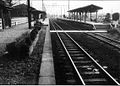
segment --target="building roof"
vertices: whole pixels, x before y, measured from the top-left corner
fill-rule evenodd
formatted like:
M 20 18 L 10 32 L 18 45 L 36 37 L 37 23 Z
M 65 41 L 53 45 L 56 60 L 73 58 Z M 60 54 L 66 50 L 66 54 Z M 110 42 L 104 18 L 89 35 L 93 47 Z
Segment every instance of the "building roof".
M 67 11 L 69 12 L 95 12 L 101 9 L 103 9 L 103 8 L 92 4 L 90 5 L 79 8 L 78 8 L 72 10 Z
M 13 9 L 22 10 L 27 10 L 28 6 L 29 5 L 23 4 L 19 4 L 21 5 L 17 5 L 13 7 Z M 31 7 L 30 8 L 31 13 L 35 14 L 34 13 L 40 14 L 41 13 L 45 13 L 45 11 L 36 10 L 35 8 Z
M 27 11 L 28 6 L 25 4 L 21 4 L 19 5 L 13 6 L 13 9 L 26 9 Z M 30 6 L 30 10 L 37 10 L 35 8 L 31 7 Z
M 36 10 L 32 10 L 32 13 L 36 13 L 40 14 L 41 13 L 45 13 L 45 11 Z

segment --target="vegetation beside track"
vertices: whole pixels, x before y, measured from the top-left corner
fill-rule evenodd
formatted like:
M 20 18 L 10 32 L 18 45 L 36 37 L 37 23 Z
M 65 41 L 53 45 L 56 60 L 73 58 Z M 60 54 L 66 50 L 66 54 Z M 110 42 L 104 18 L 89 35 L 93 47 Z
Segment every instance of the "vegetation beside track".
M 31 84 L 29 85 L 33 84 L 34 85 L 38 83 L 38 77 L 40 65 L 40 63 L 42 55 L 43 44 L 44 44 L 46 28 L 44 26 L 39 33 L 35 31 L 34 31 L 32 35 L 35 35 L 35 32 L 37 36 L 32 38 L 35 39 L 38 37 L 38 39 L 35 46 L 33 47 L 33 51 L 29 56 L 28 54 L 28 50 L 27 51 L 21 51 L 25 49 L 26 50 L 25 45 L 27 48 L 27 50 L 32 44 L 31 40 L 29 39 L 30 35 L 31 34 L 27 35 L 29 34 L 25 34 L 20 38 L 19 38 L 14 42 L 13 43 L 8 45 L 7 47 L 8 51 L 8 54 L 7 55 L 3 55 L 1 58 L 0 65 L 0 84 L 5 85 L 11 84 L 13 85 L 18 84 L 16 85 L 22 84 L 26 85 Z M 27 54 L 23 53 L 26 52 Z M 12 56 L 11 54 L 12 52 Z M 16 49 L 13 49 L 14 48 Z

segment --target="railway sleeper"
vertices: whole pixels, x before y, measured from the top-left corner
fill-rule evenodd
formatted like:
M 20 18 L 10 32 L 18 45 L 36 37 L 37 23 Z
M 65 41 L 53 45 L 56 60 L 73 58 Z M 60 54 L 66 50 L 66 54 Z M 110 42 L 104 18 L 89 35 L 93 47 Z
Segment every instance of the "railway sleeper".
M 74 71 L 70 69 L 72 68 L 68 69 L 62 68 L 64 69 L 58 70 L 59 72 L 60 73 L 56 74 L 56 78 L 57 84 L 59 84 L 66 85 L 64 84 L 68 85 L 71 85 L 78 84 L 77 81 L 77 80 L 74 73 L 72 72 Z M 70 71 L 71 71 L 71 72 L 70 73 Z
M 70 51 L 77 51 L 79 49 L 72 48 L 70 49 L 68 50 Z
M 85 71 L 80 73 L 83 75 L 88 75 L 88 76 L 92 74 L 97 74 L 97 75 L 101 73 L 99 72 L 89 71 Z
M 93 70 L 89 71 L 84 71 L 84 73 L 81 69 L 81 75 L 82 75 L 87 78 L 91 78 L 91 77 L 93 78 L 98 77 L 96 78 L 101 77 L 105 77 L 98 71 L 91 71 Z
M 87 57 L 85 55 L 80 53 L 75 53 L 77 54 L 71 54 L 71 57 Z
M 63 57 L 67 56 L 63 53 L 59 55 L 59 57 Z
M 100 69 L 96 69 L 95 67 L 83 67 L 77 66 L 78 69 L 86 71 L 98 71 Z
M 77 68 L 95 68 L 95 66 L 93 65 L 83 65 L 85 66 L 78 65 Z
M 71 57 L 74 56 L 86 57 L 86 55 L 82 53 L 70 53 Z
M 60 50 L 58 50 L 58 53 L 64 53 L 64 51 Z
M 74 61 L 75 64 L 89 64 L 93 62 L 89 60 L 83 60 L 85 61 L 81 60 Z
M 70 54 L 75 54 L 79 53 L 82 54 L 84 52 L 80 51 L 76 51 L 78 50 L 74 51 L 68 50 Z
M 81 60 L 84 61 L 86 60 L 85 57 L 75 57 L 77 56 L 71 58 L 75 61 Z
M 90 79 L 84 79 L 85 83 L 89 85 L 91 84 L 98 85 L 108 85 L 109 84 L 107 80 L 104 78 L 94 78 Z
M 67 80 L 67 83 L 72 84 L 73 84 L 73 85 L 77 83 L 75 79 L 74 79 Z

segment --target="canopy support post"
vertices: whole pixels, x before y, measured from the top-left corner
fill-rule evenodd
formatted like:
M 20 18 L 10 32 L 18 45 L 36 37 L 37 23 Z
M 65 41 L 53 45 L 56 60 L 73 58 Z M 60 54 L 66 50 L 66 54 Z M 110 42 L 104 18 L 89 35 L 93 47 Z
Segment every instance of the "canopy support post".
M 92 21 L 92 13 L 90 11 L 90 21 Z
M 97 21 L 97 12 L 99 11 L 96 11 L 96 23 Z

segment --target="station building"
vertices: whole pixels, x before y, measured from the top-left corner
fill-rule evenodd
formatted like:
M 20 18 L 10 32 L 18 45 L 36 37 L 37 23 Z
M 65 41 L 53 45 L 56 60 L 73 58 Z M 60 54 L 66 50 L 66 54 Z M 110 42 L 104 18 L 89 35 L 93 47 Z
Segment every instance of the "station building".
M 28 15 L 28 10 L 27 12 L 28 6 L 25 4 L 19 4 L 21 5 L 14 6 L 12 11 L 11 12 L 12 17 L 27 17 Z M 41 15 L 45 13 L 44 11 L 40 11 L 35 9 L 36 8 L 30 7 L 30 9 L 32 20 L 34 20 L 39 19 Z

